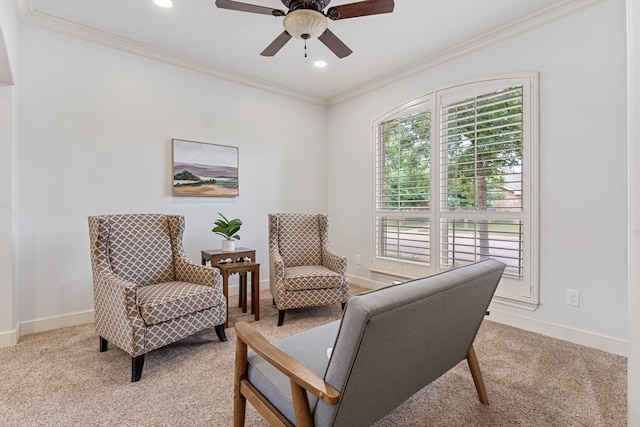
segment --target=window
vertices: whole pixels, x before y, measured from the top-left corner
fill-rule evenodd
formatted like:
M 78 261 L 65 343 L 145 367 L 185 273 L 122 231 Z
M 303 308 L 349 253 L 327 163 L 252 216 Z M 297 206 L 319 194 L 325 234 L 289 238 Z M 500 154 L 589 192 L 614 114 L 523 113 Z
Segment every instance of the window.
M 496 79 L 458 86 L 433 93 L 401 107 L 374 122 L 376 155 L 373 270 L 406 278 L 431 274 L 491 257 L 505 262 L 507 267 L 496 297 L 505 301 L 531 307 L 537 306 L 537 219 L 535 206 L 536 136 L 534 122 L 537 118 L 535 93 L 536 79 L 534 75 Z
M 430 264 L 430 248 L 429 244 L 430 226 L 429 213 L 430 209 L 431 179 L 430 173 L 431 153 L 430 141 L 431 133 L 431 111 L 425 110 L 395 118 L 379 124 L 378 164 L 378 187 L 376 227 L 377 254 L 385 258 L 399 260 L 409 260 Z

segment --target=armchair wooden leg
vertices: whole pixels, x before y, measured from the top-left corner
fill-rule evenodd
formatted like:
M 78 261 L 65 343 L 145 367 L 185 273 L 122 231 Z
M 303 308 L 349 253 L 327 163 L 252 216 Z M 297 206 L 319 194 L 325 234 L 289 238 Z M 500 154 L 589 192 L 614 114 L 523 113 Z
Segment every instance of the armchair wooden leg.
M 145 355 L 143 354 L 135 357 L 132 357 L 132 371 L 131 382 L 136 382 L 140 380 L 143 368 Z
M 236 340 L 236 356 L 234 380 L 234 427 L 244 427 L 245 423 L 246 405 L 246 399 L 241 392 L 241 382 L 247 377 L 247 345 L 239 339 Z
M 99 352 L 103 352 L 107 351 L 108 345 L 108 340 L 107 340 L 100 336 L 99 339 Z
M 225 333 L 224 324 L 220 324 L 222 325 L 216 325 L 215 327 L 215 331 L 217 335 L 221 342 L 226 342 L 227 340 L 226 334 Z
M 472 344 L 469 350 L 467 357 L 467 360 L 478 394 L 480 400 L 483 404 L 488 405 L 489 403 L 483 379 L 478 361 Z
M 277 325 L 278 327 L 282 326 L 284 320 L 285 314 L 285 310 L 278 310 L 279 314 L 278 315 L 278 323 Z

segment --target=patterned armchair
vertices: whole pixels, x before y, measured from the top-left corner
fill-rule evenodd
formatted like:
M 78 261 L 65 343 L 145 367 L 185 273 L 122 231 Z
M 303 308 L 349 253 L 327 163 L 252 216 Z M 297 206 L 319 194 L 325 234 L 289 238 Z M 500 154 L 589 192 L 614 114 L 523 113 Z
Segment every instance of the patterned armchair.
M 320 214 L 281 213 L 269 215 L 270 290 L 279 313 L 278 326 L 283 324 L 286 309 L 342 303 L 343 308 L 349 297 L 349 283 L 346 276 L 347 263 L 346 258 L 338 255 L 331 251 L 328 245 L 328 215 Z
M 182 244 L 182 237 L 185 225 L 183 216 L 152 214 L 89 216 L 90 247 L 93 276 L 96 327 L 100 342 L 100 352 L 106 351 L 109 341 L 132 356 L 132 382 L 140 380 L 146 353 L 191 335 L 206 328 L 214 327 L 217 335 L 222 342 L 227 340 L 224 330 L 227 306 L 222 289 L 219 271 L 191 263 L 186 257 Z

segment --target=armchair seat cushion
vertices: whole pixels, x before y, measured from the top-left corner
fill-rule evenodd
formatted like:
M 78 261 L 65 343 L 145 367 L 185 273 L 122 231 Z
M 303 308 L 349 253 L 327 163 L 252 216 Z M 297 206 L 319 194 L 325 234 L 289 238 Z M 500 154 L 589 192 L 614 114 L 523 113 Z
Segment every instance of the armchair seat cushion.
M 286 290 L 291 291 L 319 289 L 329 289 L 338 288 L 343 285 L 343 276 L 321 265 L 310 265 L 306 266 L 285 267 L 284 272 L 285 286 Z
M 225 297 L 212 286 L 201 285 L 183 282 L 173 281 L 138 287 L 138 303 L 140 314 L 146 325 L 154 325 L 221 304 Z

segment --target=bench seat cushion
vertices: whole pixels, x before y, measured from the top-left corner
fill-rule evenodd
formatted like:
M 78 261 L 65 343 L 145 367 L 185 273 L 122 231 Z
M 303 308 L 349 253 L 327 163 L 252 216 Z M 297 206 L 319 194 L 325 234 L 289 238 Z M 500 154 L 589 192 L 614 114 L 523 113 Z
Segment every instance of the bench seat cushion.
M 213 287 L 189 283 L 172 281 L 138 287 L 138 302 L 140 313 L 146 325 L 153 325 L 222 304 L 225 297 Z
M 341 321 L 335 321 L 274 343 L 275 346 L 301 362 L 312 371 L 323 378 L 329 361 L 331 350 L 334 345 Z M 288 378 L 254 352 L 248 351 L 248 370 L 247 374 L 249 382 L 257 389 L 291 422 L 295 424 L 295 417 L 292 400 L 290 382 Z M 318 398 L 308 393 L 308 397 L 312 413 L 315 408 Z

